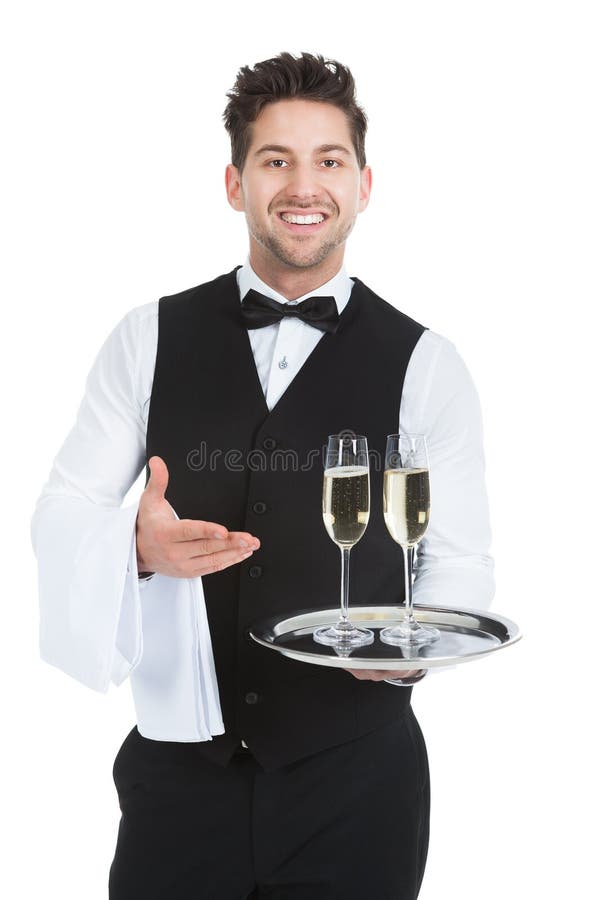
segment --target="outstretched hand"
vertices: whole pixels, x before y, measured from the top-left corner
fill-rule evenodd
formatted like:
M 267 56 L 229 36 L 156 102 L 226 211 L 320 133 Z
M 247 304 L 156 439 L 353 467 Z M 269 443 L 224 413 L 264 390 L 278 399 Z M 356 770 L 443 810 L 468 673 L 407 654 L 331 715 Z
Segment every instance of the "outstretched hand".
M 136 525 L 136 539 L 138 570 L 185 578 L 210 574 L 240 562 L 252 555 L 253 551 L 261 546 L 259 539 L 247 532 L 231 532 L 224 526 L 218 523 L 200 520 L 175 518 L 173 509 L 165 497 L 169 476 L 166 464 L 160 456 L 154 456 L 149 459 L 150 477 L 140 499 Z

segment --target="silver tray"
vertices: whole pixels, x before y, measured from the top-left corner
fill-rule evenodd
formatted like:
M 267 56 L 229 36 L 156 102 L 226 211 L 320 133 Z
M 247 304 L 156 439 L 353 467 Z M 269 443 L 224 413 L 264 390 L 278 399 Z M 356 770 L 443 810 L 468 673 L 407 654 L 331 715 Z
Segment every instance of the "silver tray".
M 361 669 L 404 670 L 423 670 L 468 662 L 488 655 L 519 640 L 521 635 L 517 625 L 505 617 L 473 609 L 424 606 L 414 605 L 414 616 L 418 622 L 435 626 L 440 632 L 440 638 L 431 644 L 408 650 L 380 642 L 378 631 L 383 627 L 395 624 L 403 619 L 403 606 L 381 606 L 351 607 L 349 612 L 351 621 L 371 628 L 375 633 L 374 643 L 341 653 L 332 647 L 315 642 L 312 635 L 315 627 L 337 623 L 340 608 L 303 610 L 284 618 L 275 616 L 253 624 L 249 631 L 250 636 L 259 644 L 299 661 L 322 666 L 349 668 Z

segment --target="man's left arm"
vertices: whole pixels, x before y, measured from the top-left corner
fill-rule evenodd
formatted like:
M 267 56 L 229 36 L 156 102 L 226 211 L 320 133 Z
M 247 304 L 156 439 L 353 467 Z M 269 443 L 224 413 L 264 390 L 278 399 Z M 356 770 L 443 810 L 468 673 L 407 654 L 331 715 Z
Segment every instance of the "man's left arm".
M 481 406 L 473 380 L 464 362 L 451 342 L 437 336 L 441 342 L 436 358 L 421 431 L 427 435 L 430 470 L 431 512 L 427 531 L 419 545 L 413 597 L 415 604 L 486 609 L 491 606 L 495 590 L 493 558 L 490 554 L 491 534 L 489 508 L 485 480 L 485 463 Z
M 452 343 L 434 332 L 426 331 L 415 348 L 406 376 L 400 413 L 399 431 L 426 434 L 429 458 L 431 502 L 430 519 L 426 533 L 418 546 L 413 598 L 415 605 L 464 607 L 482 610 L 490 607 L 495 592 L 494 563 L 490 554 L 491 534 L 489 510 L 485 479 L 485 464 L 481 405 L 473 380 L 465 364 Z M 379 670 L 347 670 L 360 679 L 383 680 L 409 674 Z

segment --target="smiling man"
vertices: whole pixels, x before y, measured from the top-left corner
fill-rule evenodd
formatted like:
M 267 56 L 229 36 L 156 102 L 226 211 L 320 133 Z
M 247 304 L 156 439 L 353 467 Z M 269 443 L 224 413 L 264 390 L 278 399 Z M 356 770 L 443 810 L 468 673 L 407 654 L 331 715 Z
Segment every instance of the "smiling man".
M 41 648 L 42 657 L 97 691 L 130 677 L 137 721 L 115 758 L 114 775 L 122 815 L 110 878 L 110 900 L 168 900 L 270 898 L 416 900 L 423 876 L 429 840 L 429 772 L 425 742 L 410 703 L 412 688 L 395 673 L 310 666 L 264 649 L 247 637 L 253 621 L 313 607 L 334 606 L 339 590 L 339 560 L 321 518 L 322 448 L 331 433 L 365 434 L 381 458 L 387 434 L 401 431 L 426 434 L 430 452 L 432 511 L 428 530 L 420 545 L 414 602 L 486 608 L 494 591 L 479 401 L 471 379 L 453 344 L 400 311 L 344 269 L 345 242 L 369 201 L 372 177 L 365 155 L 366 116 L 356 102 L 353 76 L 343 64 L 314 54 L 284 54 L 240 70 L 224 114 L 233 152 L 225 173 L 227 200 L 247 221 L 250 251 L 244 264 L 190 289 L 135 308 L 115 327 L 96 359 L 74 427 L 59 452 L 34 514 L 31 533 L 40 568 Z M 370 524 L 353 554 L 352 601 L 367 605 L 398 604 L 403 596 L 402 556 L 383 524 L 381 465 L 372 470 Z M 145 465 L 146 486 L 136 506 L 121 509 L 123 497 Z
M 291 99 L 267 104 L 251 127 L 251 144 L 243 168 L 229 165 L 226 171 L 227 193 L 232 207 L 245 213 L 250 239 L 250 262 L 255 273 L 264 280 L 275 280 L 274 289 L 289 299 L 293 299 L 323 285 L 336 275 L 342 266 L 346 241 L 354 226 L 357 216 L 368 204 L 371 187 L 371 169 L 357 160 L 346 112 L 332 104 L 302 99 Z

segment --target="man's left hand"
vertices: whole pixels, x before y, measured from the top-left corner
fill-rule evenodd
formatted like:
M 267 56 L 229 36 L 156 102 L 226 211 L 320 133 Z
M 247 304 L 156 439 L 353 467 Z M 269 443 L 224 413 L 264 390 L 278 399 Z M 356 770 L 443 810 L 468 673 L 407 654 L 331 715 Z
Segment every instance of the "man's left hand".
M 382 681 L 387 679 L 404 678 L 412 677 L 418 674 L 422 670 L 379 670 L 375 669 L 371 670 L 365 669 L 356 670 L 348 669 L 343 669 L 356 677 L 358 680 L 365 680 Z

